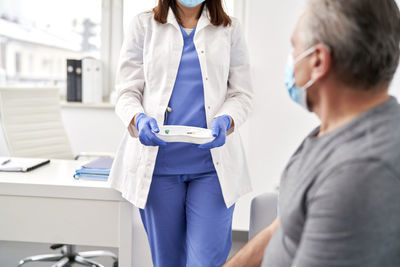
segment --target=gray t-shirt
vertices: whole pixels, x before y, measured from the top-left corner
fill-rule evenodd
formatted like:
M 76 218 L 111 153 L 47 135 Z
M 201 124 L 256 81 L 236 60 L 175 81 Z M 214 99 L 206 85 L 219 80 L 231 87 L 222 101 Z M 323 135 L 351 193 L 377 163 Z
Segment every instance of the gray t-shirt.
M 319 129 L 314 130 L 304 141 L 289 161 L 281 179 L 279 202 L 281 226 L 272 238 L 265 251 L 262 267 L 289 267 L 293 265 L 299 267 L 400 267 L 400 106 L 392 96 L 388 101 L 364 113 L 351 122 L 332 132 L 320 137 L 316 137 Z

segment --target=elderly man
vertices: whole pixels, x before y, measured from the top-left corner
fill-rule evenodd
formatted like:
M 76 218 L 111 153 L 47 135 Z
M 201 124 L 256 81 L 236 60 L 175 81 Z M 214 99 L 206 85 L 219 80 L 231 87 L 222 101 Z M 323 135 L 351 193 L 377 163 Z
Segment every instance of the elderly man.
M 388 89 L 399 62 L 400 12 L 394 0 L 309 0 L 306 10 L 298 23 L 292 38 L 293 52 L 288 63 L 286 85 L 293 100 L 320 117 L 321 125 L 306 138 L 292 157 L 281 178 L 278 217 L 270 226 L 262 231 L 223 266 L 229 267 L 238 266 L 295 267 L 400 267 L 400 106 L 395 98 L 388 95 Z

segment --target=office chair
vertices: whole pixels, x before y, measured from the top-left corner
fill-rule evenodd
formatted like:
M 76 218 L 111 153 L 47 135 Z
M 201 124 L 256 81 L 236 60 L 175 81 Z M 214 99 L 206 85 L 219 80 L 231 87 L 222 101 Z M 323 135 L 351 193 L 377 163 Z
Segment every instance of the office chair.
M 58 91 L 57 89 L 47 88 L 0 88 L 0 113 L 4 134 L 8 147 L 11 156 L 18 157 L 46 157 L 56 159 L 74 159 L 69 141 L 62 122 Z
M 10 155 L 16 157 L 32 157 L 58 159 L 79 159 L 83 157 L 91 158 L 102 156 L 108 156 L 112 157 L 113 153 L 98 153 L 82 152 L 74 156 L 71 147 L 62 121 L 60 103 L 59 89 L 55 88 L 16 88 L 0 87 L 0 120 Z
M 83 157 L 113 156 L 109 153 L 84 153 L 74 156 L 62 121 L 61 113 L 59 91 L 55 88 L 0 88 L 0 120 L 10 155 L 13 157 L 32 157 L 56 159 L 78 159 Z M 118 266 L 117 256 L 111 252 L 103 251 L 75 252 L 75 245 L 54 244 L 49 248 L 54 249 L 61 248 L 61 253 L 57 254 L 40 255 L 28 257 L 20 261 L 18 267 L 28 262 L 46 261 L 47 262 L 56 262 L 53 267 L 69 266 L 73 263 L 77 263 L 88 266 L 95 266 L 102 267 L 102 265 L 91 260 L 89 258 L 104 256 L 112 257 L 114 261 L 114 266 Z
M 273 222 L 277 215 L 277 211 L 278 195 L 275 193 L 265 193 L 253 198 L 251 203 L 250 216 L 249 240 L 262 230 L 268 226 Z

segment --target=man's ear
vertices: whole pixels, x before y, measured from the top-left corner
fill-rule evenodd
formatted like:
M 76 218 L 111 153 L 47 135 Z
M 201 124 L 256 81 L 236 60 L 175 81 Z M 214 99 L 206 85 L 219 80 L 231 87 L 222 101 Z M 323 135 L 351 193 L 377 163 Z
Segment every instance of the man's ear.
M 332 67 L 332 56 L 331 51 L 329 47 L 323 44 L 319 44 L 315 45 L 315 51 L 310 62 L 312 71 L 311 76 L 311 80 L 312 78 L 315 82 L 323 78 L 328 74 Z

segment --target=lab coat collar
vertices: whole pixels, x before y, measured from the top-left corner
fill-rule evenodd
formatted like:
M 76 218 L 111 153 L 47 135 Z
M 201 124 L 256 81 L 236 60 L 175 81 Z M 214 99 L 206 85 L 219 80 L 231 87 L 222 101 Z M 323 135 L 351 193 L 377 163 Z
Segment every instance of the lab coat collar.
M 208 10 L 206 6 L 203 7 L 202 13 L 198 21 L 196 28 L 196 33 L 200 31 L 202 29 L 211 24 L 211 22 L 209 18 L 209 14 Z M 171 8 L 169 8 L 167 19 L 167 23 L 169 23 L 173 25 L 180 31 L 180 29 L 179 25 Z

